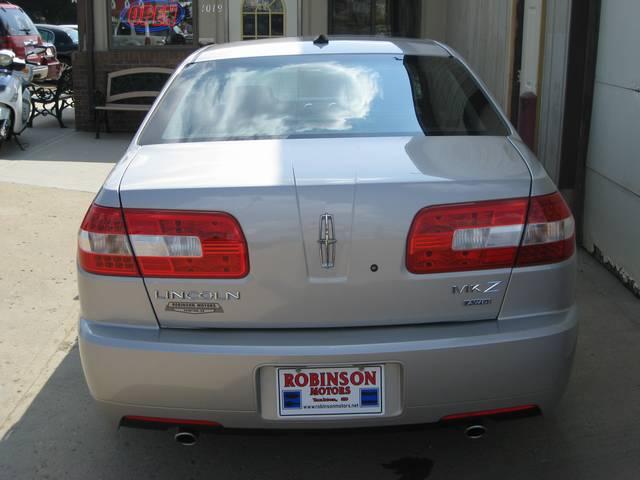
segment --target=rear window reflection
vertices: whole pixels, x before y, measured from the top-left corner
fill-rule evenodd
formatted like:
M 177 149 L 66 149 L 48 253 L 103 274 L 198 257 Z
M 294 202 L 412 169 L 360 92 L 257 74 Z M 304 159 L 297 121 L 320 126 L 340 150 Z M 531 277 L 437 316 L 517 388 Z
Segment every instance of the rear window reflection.
M 508 130 L 491 104 L 463 65 L 453 58 L 369 54 L 365 55 L 317 55 L 253 58 L 215 61 L 190 64 L 174 81 L 142 133 L 139 143 L 147 144 L 270 138 L 311 138 L 355 136 L 430 135 L 508 135 Z

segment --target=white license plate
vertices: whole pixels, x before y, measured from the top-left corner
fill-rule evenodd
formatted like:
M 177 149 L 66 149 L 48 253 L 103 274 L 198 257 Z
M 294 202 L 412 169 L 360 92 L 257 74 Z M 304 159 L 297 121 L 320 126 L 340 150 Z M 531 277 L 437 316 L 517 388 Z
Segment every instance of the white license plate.
M 338 415 L 384 415 L 384 368 L 380 365 L 359 367 L 283 368 L 278 368 L 278 417 Z

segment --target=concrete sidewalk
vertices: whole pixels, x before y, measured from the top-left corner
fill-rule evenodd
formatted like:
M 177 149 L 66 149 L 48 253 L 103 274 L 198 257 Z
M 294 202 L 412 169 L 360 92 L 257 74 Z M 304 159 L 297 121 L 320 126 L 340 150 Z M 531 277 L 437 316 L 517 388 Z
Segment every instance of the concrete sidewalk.
M 132 138 L 132 134 L 103 134 L 101 139 L 96 139 L 93 133 L 75 131 L 74 110 L 66 110 L 64 114 L 64 121 L 68 128 L 61 129 L 54 117 L 37 118 L 34 122 L 34 128 L 26 129 L 19 138 L 26 150 L 22 151 L 14 141 L 3 144 L 0 153 L 0 182 L 7 182 L 92 192 L 97 192 L 115 162 L 120 159 Z
M 37 118 L 32 129 L 25 130 L 20 138 L 26 150 L 21 150 L 14 141 L 5 143 L 0 151 L 0 222 L 4 234 L 0 236 L 0 289 L 4 294 L 0 302 L 0 391 L 0 437 L 19 418 L 74 343 L 78 307 L 75 277 L 75 255 L 77 230 L 88 206 L 114 164 L 128 147 L 132 134 L 105 135 L 97 141 L 92 133 L 74 131 L 73 112 L 66 111 L 65 122 L 70 127 L 62 130 L 54 118 Z
M 0 303 L 0 410 L 0 437 L 21 415 L 75 342 L 78 311 L 75 259 L 77 229 L 93 197 L 92 193 L 5 183 L 0 183 L 0 224 L 4 233 L 0 236 L 0 289 L 3 293 Z

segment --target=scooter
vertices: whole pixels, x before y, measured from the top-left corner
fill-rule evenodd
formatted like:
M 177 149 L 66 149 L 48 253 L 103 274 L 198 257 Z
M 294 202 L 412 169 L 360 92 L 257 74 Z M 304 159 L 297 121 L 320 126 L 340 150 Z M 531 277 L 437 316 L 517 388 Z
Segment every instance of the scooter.
M 16 57 L 12 50 L 0 50 L 0 145 L 14 136 L 21 149 L 21 145 L 17 138 L 27 126 L 31 111 L 31 94 L 27 88 L 33 77 L 31 69 L 24 60 Z

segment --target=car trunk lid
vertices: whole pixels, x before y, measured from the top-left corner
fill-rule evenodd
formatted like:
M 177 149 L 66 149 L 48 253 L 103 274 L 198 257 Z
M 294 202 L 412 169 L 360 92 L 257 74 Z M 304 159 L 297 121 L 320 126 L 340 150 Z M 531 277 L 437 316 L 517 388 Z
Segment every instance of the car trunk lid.
M 251 272 L 243 279 L 145 278 L 146 287 L 161 326 L 176 328 L 310 328 L 408 324 L 496 319 L 512 269 L 414 275 L 405 268 L 406 238 L 416 213 L 427 206 L 529 196 L 531 179 L 526 164 L 505 137 L 436 137 L 409 137 L 263 140 L 158 145 L 141 147 L 121 181 L 120 195 L 123 208 L 228 212 L 239 221 L 247 241 Z M 215 303 L 219 308 L 202 311 L 188 306 L 194 303 Z M 485 300 L 474 305 L 464 301 L 470 299 Z

